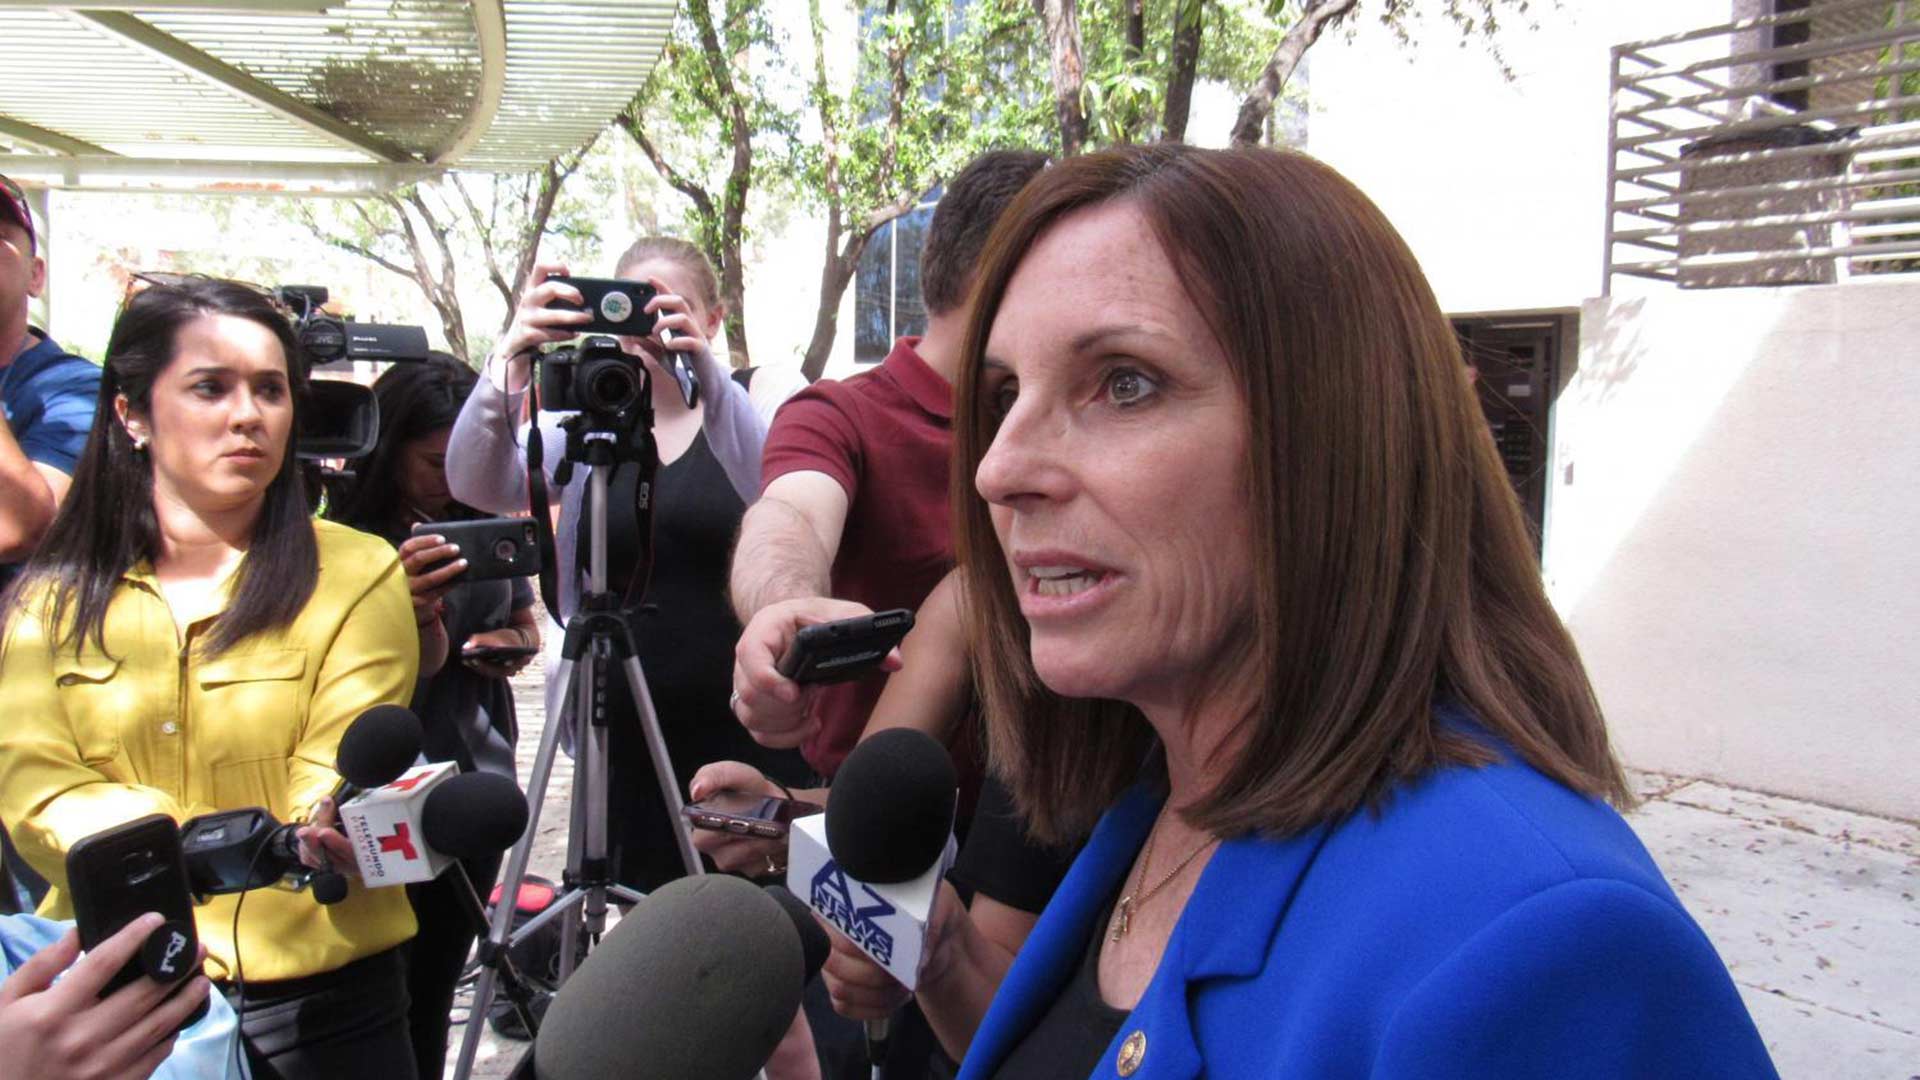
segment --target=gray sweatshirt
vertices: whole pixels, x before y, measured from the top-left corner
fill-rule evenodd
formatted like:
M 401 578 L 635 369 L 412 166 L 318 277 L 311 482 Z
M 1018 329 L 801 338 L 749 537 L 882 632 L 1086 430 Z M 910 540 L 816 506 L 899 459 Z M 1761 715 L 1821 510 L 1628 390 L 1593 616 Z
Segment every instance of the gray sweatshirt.
M 494 515 L 520 513 L 528 509 L 526 427 L 512 421 L 521 411 L 524 391 L 509 393 L 496 386 L 491 377 L 483 377 L 464 405 L 451 433 L 446 458 L 446 473 L 450 491 L 456 500 Z M 749 395 L 708 351 L 692 353 L 703 406 L 702 427 L 709 446 L 744 503 L 751 504 L 759 495 L 761 454 L 767 428 Z M 557 619 L 571 613 L 580 593 L 575 565 L 575 540 L 585 489 L 585 469 L 577 467 L 572 482 L 560 493 L 561 512 L 556 531 L 561 612 L 554 613 Z M 543 411 L 538 418 L 543 447 L 543 469 L 550 484 L 564 451 L 565 435 L 556 424 L 568 414 Z

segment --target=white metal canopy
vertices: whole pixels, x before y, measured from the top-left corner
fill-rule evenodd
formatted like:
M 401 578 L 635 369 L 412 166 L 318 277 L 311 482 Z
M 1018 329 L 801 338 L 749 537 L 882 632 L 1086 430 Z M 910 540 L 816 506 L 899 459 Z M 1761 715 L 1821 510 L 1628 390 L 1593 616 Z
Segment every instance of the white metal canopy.
M 520 172 L 585 143 L 629 102 L 651 70 L 669 36 L 677 0 L 70 0 L 0 0 L 0 172 L 32 185 L 69 189 L 149 189 L 355 193 L 389 188 L 454 168 Z

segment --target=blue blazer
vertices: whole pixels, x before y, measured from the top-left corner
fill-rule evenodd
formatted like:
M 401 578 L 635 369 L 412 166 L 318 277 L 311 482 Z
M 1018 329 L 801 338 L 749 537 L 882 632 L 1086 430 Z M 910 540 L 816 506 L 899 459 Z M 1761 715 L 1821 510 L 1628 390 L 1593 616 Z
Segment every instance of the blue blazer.
M 1484 768 L 1450 767 L 1396 790 L 1384 807 L 1285 840 L 1245 838 L 1223 843 L 1205 868 L 1147 989 L 1092 1075 L 1115 1078 L 1121 1048 L 1137 1032 L 1146 1044 L 1130 1080 L 1261 1078 L 1775 1077 L 1770 1058 L 1723 964 L 1626 823 L 1603 803 L 1577 794 L 1511 758 Z M 959 1080 L 988 1080 L 1071 977 L 1103 905 L 1116 894 L 1159 809 L 1160 799 L 1136 787 L 1105 815 L 1016 958 L 970 1047 Z

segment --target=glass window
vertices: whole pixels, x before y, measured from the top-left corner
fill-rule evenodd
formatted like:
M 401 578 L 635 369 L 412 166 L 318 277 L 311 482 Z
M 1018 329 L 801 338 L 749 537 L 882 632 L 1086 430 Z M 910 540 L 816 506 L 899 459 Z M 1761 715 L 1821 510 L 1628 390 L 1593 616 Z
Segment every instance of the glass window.
M 893 227 L 890 222 L 876 233 L 863 254 L 855 278 L 855 360 L 859 363 L 875 363 L 884 359 L 892 346 L 892 281 L 893 271 L 891 255 Z
M 933 204 L 925 203 L 881 229 L 868 244 L 857 272 L 854 319 L 856 328 L 855 359 L 862 364 L 883 361 L 897 337 L 924 334 L 927 319 L 922 301 L 920 282 L 920 254 L 933 212 Z

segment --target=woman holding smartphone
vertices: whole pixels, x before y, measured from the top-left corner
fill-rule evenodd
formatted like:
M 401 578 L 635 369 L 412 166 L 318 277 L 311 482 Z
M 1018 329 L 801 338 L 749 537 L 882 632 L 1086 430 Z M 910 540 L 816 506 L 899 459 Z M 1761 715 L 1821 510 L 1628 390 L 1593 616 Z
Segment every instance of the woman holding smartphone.
M 637 652 L 682 792 L 700 765 L 722 759 L 743 759 L 786 783 L 798 782 L 807 772 L 797 753 L 761 748 L 740 726 L 729 709 L 732 646 L 741 631 L 725 597 L 727 561 L 747 501 L 758 495 L 760 454 L 771 409 L 802 384 L 796 375 L 770 368 L 730 374 L 713 354 L 710 343 L 725 314 L 714 271 L 698 248 L 674 238 L 648 237 L 635 242 L 618 261 L 615 277 L 650 284 L 657 293 L 644 309 L 657 317 L 651 334 L 619 341 L 651 377 L 652 433 L 661 464 L 652 489 L 651 572 L 644 581 L 615 580 L 612 588 L 646 603 L 633 622 Z M 587 313 L 549 306 L 583 301 L 558 263 L 536 265 L 529 287 L 454 428 L 446 469 L 454 496 L 494 514 L 527 508 L 526 431 L 520 425 L 535 349 L 576 338 Z M 673 830 L 683 827 L 666 811 L 624 679 L 616 674 L 605 697 L 609 714 L 608 850 L 616 880 L 648 892 L 684 873 Z M 582 586 L 585 468 L 561 492 L 557 534 L 560 620 L 573 614 Z M 565 437 L 552 413 L 537 418 L 549 482 L 563 455 Z M 634 466 L 617 467 L 610 482 L 609 515 L 617 518 L 633 509 Z M 690 406 L 666 366 L 672 353 L 694 373 L 700 393 Z M 610 531 L 610 567 L 617 575 L 636 549 Z M 557 718 L 565 689 L 554 679 L 548 686 L 548 716 Z
M 410 705 L 423 724 L 425 756 L 431 761 L 455 761 L 464 772 L 489 771 L 515 780 L 516 715 L 508 679 L 538 655 L 540 639 L 531 587 L 525 579 L 468 580 L 458 547 L 417 526 L 480 516 L 451 497 L 444 470 L 452 427 L 477 379 L 473 371 L 448 354 L 435 352 L 426 363 L 399 363 L 388 368 L 372 386 L 381 417 L 377 443 L 326 516 L 382 537 L 398 548 L 410 584 L 421 649 L 420 677 Z M 465 887 L 453 874 L 406 888 L 421 930 L 408 948 L 409 1023 L 420 1077 L 439 1077 L 444 1070 L 450 1011 L 458 978 L 476 934 L 454 890 Z M 500 855 L 462 862 L 475 889 L 484 897 L 499 872 Z
M 280 821 L 299 821 L 303 862 L 351 870 L 355 861 L 330 804 L 338 742 L 349 725 L 372 705 L 405 703 L 413 692 L 418 652 L 405 576 L 393 549 L 375 537 L 311 517 L 291 444 L 307 382 L 304 361 L 285 314 L 265 293 L 230 281 L 188 278 L 148 287 L 126 302 L 109 341 L 94 425 L 68 497 L 38 552 L 0 607 L 0 695 L 16 717 L 0 734 L 0 810 L 24 856 L 53 884 L 40 914 L 70 917 L 66 851 L 89 834 L 157 811 L 178 821 L 215 811 L 262 807 Z M 398 889 L 366 890 L 355 884 L 341 903 L 324 908 L 306 893 L 272 888 L 213 898 L 196 909 L 197 933 L 208 952 L 207 971 L 235 1002 L 255 1078 L 413 1077 L 401 946 L 415 934 L 413 914 Z

